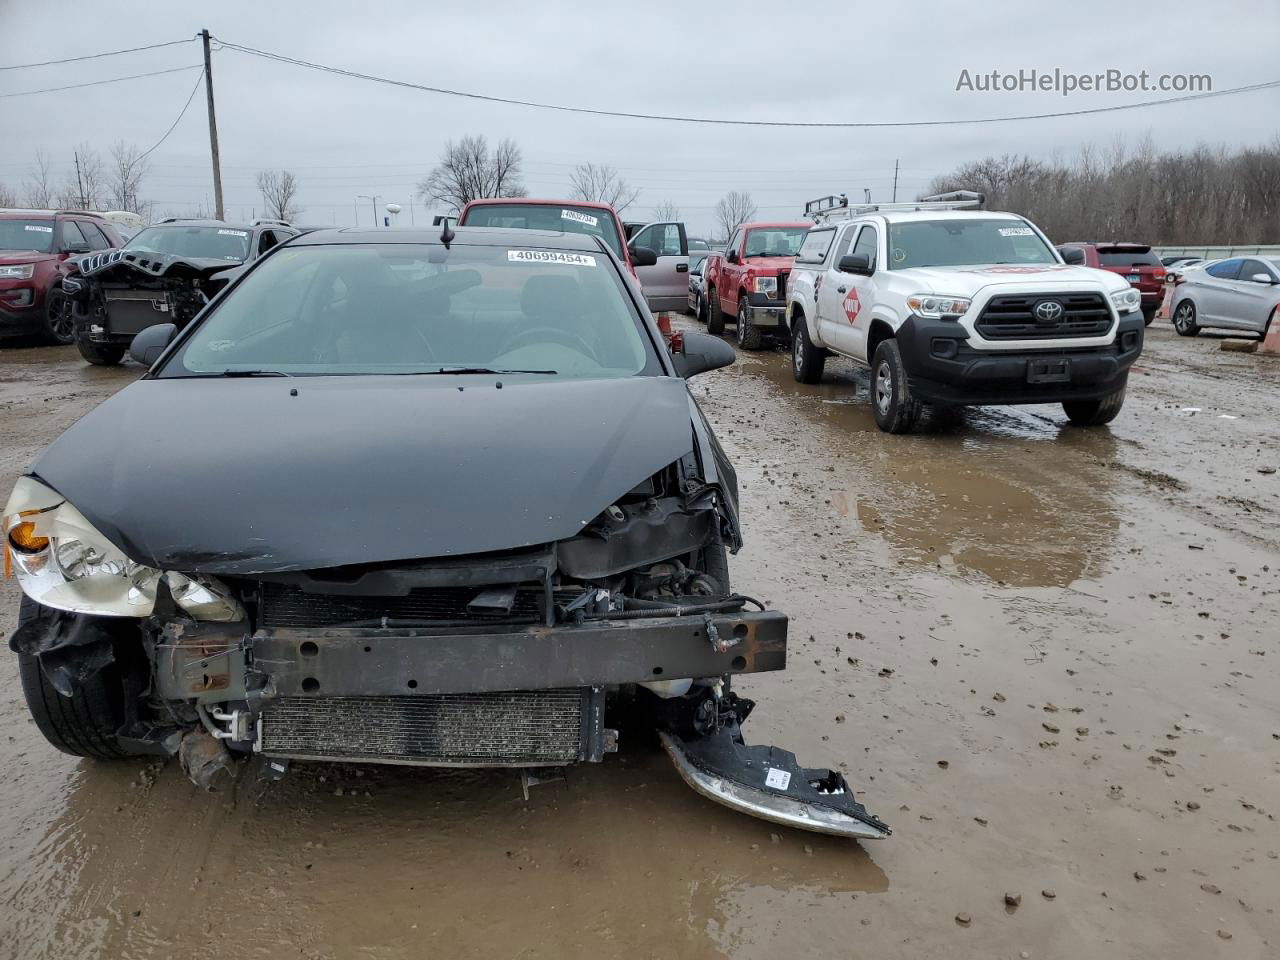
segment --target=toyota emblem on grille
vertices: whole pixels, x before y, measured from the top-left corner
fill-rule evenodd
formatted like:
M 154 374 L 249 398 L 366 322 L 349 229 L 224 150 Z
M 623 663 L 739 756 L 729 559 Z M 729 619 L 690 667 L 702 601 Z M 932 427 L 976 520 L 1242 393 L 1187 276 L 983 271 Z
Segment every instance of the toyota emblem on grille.
M 1033 311 L 1037 322 L 1045 324 L 1055 323 L 1063 317 L 1064 309 L 1062 303 L 1056 300 L 1043 300 L 1036 304 Z

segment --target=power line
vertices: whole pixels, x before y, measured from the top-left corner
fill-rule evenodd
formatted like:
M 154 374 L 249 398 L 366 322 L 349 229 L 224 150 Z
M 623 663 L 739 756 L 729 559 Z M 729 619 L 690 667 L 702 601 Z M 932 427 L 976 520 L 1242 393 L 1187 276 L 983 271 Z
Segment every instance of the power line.
M 42 89 L 0 94 L 0 98 L 9 98 L 76 89 L 114 83 L 143 78 L 175 73 L 193 69 L 201 69 L 200 64 L 192 65 L 120 77 Z
M 204 77 L 204 70 L 202 69 L 185 104 L 178 116 L 162 137 L 150 148 L 138 157 L 136 161 L 141 161 L 161 145 L 175 129 L 189 108 L 199 87 Z
M 1280 87 L 1280 79 L 1250 85 L 1119 105 L 1034 114 L 962 119 L 904 121 L 824 122 L 722 119 L 616 111 L 523 100 L 426 85 L 363 73 L 286 56 L 219 39 L 220 47 L 262 58 L 332 74 L 431 93 L 518 106 L 573 113 L 633 119 L 730 126 L 802 128 L 888 128 L 952 126 L 1058 118 L 1120 111 L 1227 96 Z
M 0 66 L 0 71 L 12 70 L 56 65 L 115 56 L 125 54 L 150 50 L 194 42 L 194 37 L 171 41 L 131 48 L 56 60 L 24 64 L 4 65 Z

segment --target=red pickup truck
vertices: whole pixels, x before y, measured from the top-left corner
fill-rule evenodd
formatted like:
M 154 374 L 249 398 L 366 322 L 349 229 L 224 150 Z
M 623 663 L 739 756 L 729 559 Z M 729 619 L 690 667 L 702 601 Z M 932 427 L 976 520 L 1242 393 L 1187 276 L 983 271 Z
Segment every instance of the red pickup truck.
M 735 319 L 738 344 L 745 349 L 759 349 L 766 336 L 789 336 L 785 315 L 786 302 L 785 293 L 786 278 L 807 232 L 814 225 L 807 221 L 745 223 L 736 228 L 723 251 L 713 251 L 707 257 L 704 268 L 706 290 L 708 332 L 718 334 L 723 332 L 727 316 Z
M 1107 270 L 1125 276 L 1131 286 L 1139 290 L 1142 298 L 1141 307 L 1146 325 L 1151 325 L 1164 297 L 1166 267 L 1149 245 L 1120 242 L 1074 242 L 1059 245 L 1058 250 L 1066 263 Z
M 581 233 L 599 237 L 624 263 L 628 272 L 636 276 L 632 253 L 625 240 L 626 235 L 623 225 L 614 209 L 608 204 L 587 201 L 521 198 L 491 198 L 472 200 L 465 205 L 457 220 L 458 226 L 485 226 Z

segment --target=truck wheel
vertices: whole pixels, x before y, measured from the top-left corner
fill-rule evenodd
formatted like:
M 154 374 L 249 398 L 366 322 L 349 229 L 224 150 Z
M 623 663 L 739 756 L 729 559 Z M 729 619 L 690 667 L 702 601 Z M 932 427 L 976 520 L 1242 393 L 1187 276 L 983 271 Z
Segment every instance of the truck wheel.
M 1143 312 L 1144 326 L 1150 326 L 1155 319 L 1158 311 L 1157 307 L 1149 309 L 1144 309 Z
M 712 285 L 707 292 L 707 328 L 709 333 L 718 335 L 723 333 L 725 324 L 724 316 L 720 308 L 717 290 Z
M 75 326 L 72 300 L 60 289 L 53 289 L 46 294 L 46 302 L 45 337 L 51 344 L 68 345 L 75 341 Z
M 124 758 L 129 755 L 118 743 L 116 734 L 124 721 L 124 690 L 116 664 L 111 664 L 82 681 L 72 698 L 64 697 L 48 683 L 36 655 L 18 653 L 18 666 L 20 681 L 29 710 L 36 726 L 49 743 L 62 752 L 76 756 L 108 760 Z M 41 608 L 27 597 L 23 597 L 19 614 L 19 625 L 40 615 Z
M 77 339 L 76 344 L 80 355 L 90 363 L 95 365 L 110 366 L 120 364 L 125 352 L 125 347 L 121 345 L 97 343 L 83 339 Z
M 792 338 L 793 377 L 797 382 L 808 384 L 817 384 L 821 380 L 825 365 L 826 351 L 813 345 L 807 330 L 807 322 L 803 316 L 796 316 L 793 321 L 795 327 Z
M 1119 389 L 1099 399 L 1091 400 L 1067 401 L 1063 403 L 1064 411 L 1071 422 L 1079 426 L 1096 426 L 1106 424 L 1114 420 L 1122 408 L 1125 397 L 1126 389 L 1123 384 Z
M 745 350 L 757 350 L 761 348 L 763 340 L 763 332 L 751 322 L 749 318 L 750 312 L 744 298 L 739 298 L 736 326 L 737 341 L 740 347 Z
M 1193 337 L 1198 335 L 1200 329 L 1196 321 L 1196 309 L 1193 302 L 1189 299 L 1184 299 L 1178 305 L 1173 314 L 1172 323 L 1177 333 L 1183 336 Z
M 872 361 L 872 397 L 874 417 L 879 428 L 885 432 L 900 434 L 912 432 L 921 412 L 921 403 L 912 397 L 906 371 L 896 341 L 892 339 L 884 339 L 877 348 Z

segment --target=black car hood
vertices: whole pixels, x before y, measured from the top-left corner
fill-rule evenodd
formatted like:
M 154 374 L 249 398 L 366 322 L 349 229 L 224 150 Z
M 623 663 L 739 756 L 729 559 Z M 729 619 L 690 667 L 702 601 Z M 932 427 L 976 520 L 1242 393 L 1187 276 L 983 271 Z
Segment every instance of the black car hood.
M 492 376 L 363 376 L 355 377 L 227 379 L 159 379 L 138 381 L 96 408 L 51 444 L 31 471 L 75 505 L 99 531 L 138 562 L 166 570 L 245 575 L 494 551 L 565 539 L 650 475 L 691 452 L 694 443 L 687 388 L 683 380 L 663 377 L 568 381 L 507 377 L 501 390 Z

